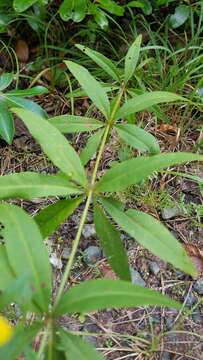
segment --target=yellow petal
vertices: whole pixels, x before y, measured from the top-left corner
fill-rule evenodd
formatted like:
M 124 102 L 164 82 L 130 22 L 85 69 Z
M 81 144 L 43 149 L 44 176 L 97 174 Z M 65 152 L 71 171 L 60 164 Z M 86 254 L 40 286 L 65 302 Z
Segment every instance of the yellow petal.
M 0 346 L 2 346 L 9 342 L 12 337 L 13 333 L 13 327 L 11 325 L 4 317 L 0 316 Z

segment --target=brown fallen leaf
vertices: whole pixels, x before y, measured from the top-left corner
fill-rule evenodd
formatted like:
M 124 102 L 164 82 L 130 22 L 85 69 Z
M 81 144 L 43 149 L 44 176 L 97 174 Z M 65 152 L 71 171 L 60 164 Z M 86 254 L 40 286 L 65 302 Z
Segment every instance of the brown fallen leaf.
M 185 249 L 188 255 L 191 259 L 194 266 L 197 272 L 197 278 L 201 277 L 203 274 L 203 251 L 199 249 L 196 245 L 192 244 L 184 244 Z
M 99 267 L 101 272 L 103 276 L 103 278 L 108 279 L 116 280 L 117 278 L 116 274 L 114 272 L 111 268 L 110 265 L 109 265 L 106 263 L 101 263 Z
M 25 63 L 28 61 L 29 57 L 29 48 L 27 44 L 24 40 L 19 39 L 16 44 L 15 49 L 17 57 L 18 58 L 20 62 Z

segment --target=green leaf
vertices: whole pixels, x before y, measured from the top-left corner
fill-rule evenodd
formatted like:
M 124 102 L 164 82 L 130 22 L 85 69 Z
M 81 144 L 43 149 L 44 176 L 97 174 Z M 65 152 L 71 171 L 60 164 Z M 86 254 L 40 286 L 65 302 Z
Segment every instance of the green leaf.
M 113 62 L 102 54 L 83 45 L 76 44 L 75 46 L 88 56 L 100 67 L 113 79 L 116 81 L 120 82 L 120 78 L 119 73 L 116 67 Z
M 0 280 L 0 292 L 6 289 L 9 285 L 15 278 L 14 272 L 13 271 L 9 263 L 9 262 L 5 246 L 6 245 L 0 244 L 0 275 L 1 273 Z M 1 222 L 0 225 L 1 227 Z
M 80 116 L 68 115 L 60 115 L 62 116 L 57 116 L 49 119 L 50 123 L 57 128 L 60 132 L 65 133 L 70 133 L 88 131 L 92 131 L 104 126 L 105 125 L 101 122 L 93 118 L 84 117 Z
M 48 311 L 49 305 L 51 298 L 51 272 L 47 250 L 45 246 L 39 229 L 34 220 L 22 209 L 14 205 L 1 204 L 0 207 L 0 215 L 1 221 L 4 227 L 0 232 L 5 240 L 5 244 L 9 262 L 17 278 L 28 271 L 30 275 L 30 284 L 33 294 L 33 300 L 37 305 L 41 311 L 46 312 Z
M 17 12 L 24 12 L 26 10 L 38 1 L 39 0 L 14 0 L 13 3 L 14 10 Z
M 71 19 L 75 22 L 79 22 L 83 20 L 86 14 L 86 10 L 87 4 L 86 0 L 76 0 L 78 1 L 72 0 L 64 0 L 60 6 L 59 11 L 61 18 L 65 21 L 67 21 Z
M 169 17 L 169 23 L 173 29 L 175 29 L 179 27 L 186 22 L 186 21 L 189 17 L 190 13 L 190 9 L 189 6 L 184 5 L 180 5 L 175 8 L 175 13 Z
M 0 136 L 9 144 L 13 143 L 12 142 L 15 130 L 14 127 L 14 123 L 12 115 L 7 107 L 0 103 Z
M 130 146 L 141 151 L 147 151 L 153 154 L 159 153 L 160 151 L 159 145 L 154 136 L 139 127 L 135 125 L 127 124 L 124 124 L 120 125 L 116 125 L 115 127 L 118 133 L 118 134 L 121 138 L 123 140 Z
M 131 209 L 126 212 L 124 212 L 119 209 L 108 199 L 102 199 L 102 203 L 107 211 L 118 225 L 131 236 L 143 246 L 153 253 L 153 254 L 170 263 L 177 268 L 193 276 L 197 273 L 196 272 L 189 257 L 187 255 L 185 250 L 180 244 L 172 235 L 167 229 L 164 225 L 151 216 L 142 212 Z
M 9 95 L 9 93 L 7 93 L 2 96 L 5 98 L 6 104 L 9 108 L 16 107 L 22 108 L 29 111 L 34 113 L 43 118 L 43 119 L 47 119 L 48 117 L 47 113 L 36 103 L 30 100 L 26 99 L 16 96 Z
M 115 165 L 104 174 L 97 184 L 95 190 L 98 192 L 112 192 L 121 191 L 132 185 L 136 184 L 145 179 L 156 171 L 160 171 L 165 168 L 171 166 L 191 161 L 203 161 L 203 156 L 196 154 L 180 152 L 181 153 L 171 153 L 159 154 L 151 156 L 144 157 L 144 156 L 131 159 Z
M 82 191 L 70 183 L 66 177 L 46 175 L 44 175 L 32 172 L 23 172 L 2 176 L 0 176 L 0 199 L 7 199 L 18 198 L 22 199 L 31 200 L 36 197 L 59 196 L 63 196 L 71 194 L 80 194 Z
M 2 310 L 7 306 L 14 302 L 21 306 L 21 310 L 22 309 L 26 311 L 30 311 L 32 309 L 31 300 L 33 293 L 33 292 L 30 286 L 30 275 L 28 271 L 27 273 L 23 274 L 16 279 L 15 279 L 10 283 L 7 286 L 5 290 L 1 295 L 0 293 L 0 310 Z
M 108 261 L 115 273 L 123 280 L 127 280 L 131 281 L 131 277 L 129 268 L 128 263 L 128 258 L 125 251 L 123 244 L 120 238 L 120 234 L 110 222 L 100 207 L 97 204 L 94 208 L 94 220 L 96 231 Z
M 6 88 L 10 85 L 13 80 L 13 74 L 11 73 L 2 73 L 4 74 L 0 75 L 0 91 L 4 90 Z
M 46 87 L 42 86 L 34 86 L 36 87 L 25 89 L 18 89 L 12 90 L 6 93 L 7 96 L 37 96 L 42 95 L 48 93 L 48 89 Z
M 116 115 L 116 120 L 120 119 L 137 112 L 142 111 L 149 108 L 154 105 L 162 103 L 172 102 L 179 101 L 186 101 L 186 99 L 176 94 L 175 94 L 168 92 L 156 91 L 152 91 L 154 92 L 147 92 L 141 95 L 136 95 L 138 96 L 134 97 L 126 102 L 124 104 L 118 111 Z
M 105 10 L 110 13 L 114 15 L 121 16 L 124 14 L 124 6 L 122 6 L 118 5 L 115 1 L 111 0 L 99 0 L 99 1 L 98 5 Z
M 101 130 L 97 131 L 94 135 L 90 136 L 84 149 L 81 151 L 80 156 L 81 161 L 84 167 L 86 165 L 88 161 L 92 158 L 95 153 L 96 153 L 102 138 L 104 131 L 102 128 Z
M 125 83 L 127 83 L 133 75 L 135 71 L 138 61 L 140 52 L 140 48 L 142 39 L 142 35 L 139 35 L 130 47 L 125 57 L 125 61 L 124 76 Z
M 88 70 L 81 66 L 71 61 L 64 61 L 66 65 L 71 72 L 77 80 L 81 85 L 89 97 L 92 101 L 98 108 L 103 114 L 106 118 L 108 118 L 110 114 L 110 104 L 105 90 L 104 89 L 96 79 L 90 74 Z
M 0 347 L 0 359 L 5 360 L 13 360 L 18 358 L 18 357 L 28 345 L 32 342 L 42 326 L 41 324 L 35 324 L 33 325 L 29 325 L 29 327 L 18 327 L 15 331 L 14 337 L 11 340 L 11 341 L 2 347 Z
M 180 308 L 180 305 L 175 301 L 155 291 L 138 286 L 126 281 L 120 280 L 108 280 L 98 279 L 96 280 L 86 281 L 75 286 L 63 295 L 55 311 L 57 315 L 68 313 L 86 313 L 98 310 L 114 308 L 133 307 L 151 305 L 169 306 L 170 307 Z
M 97 10 L 94 14 L 94 17 L 95 21 L 103 31 L 106 31 L 108 29 L 108 25 L 109 25 L 108 19 L 104 11 L 101 10 L 97 7 L 96 6 Z
M 69 177 L 74 180 L 83 185 L 86 185 L 86 177 L 85 172 L 78 155 L 72 146 L 68 142 L 66 138 L 60 133 L 60 131 L 50 124 L 50 122 L 44 120 L 35 114 L 31 112 L 27 111 L 23 109 L 12 109 L 23 121 L 32 135 L 38 142 L 46 154 L 57 167 Z
M 69 333 L 64 331 L 60 331 L 59 333 L 60 341 L 60 346 L 64 351 L 66 354 L 68 360 L 105 360 L 103 356 L 96 351 L 93 347 L 86 342 L 82 340 L 79 336 L 75 336 Z
M 79 205 L 83 199 L 83 197 L 77 197 L 79 198 L 64 200 L 60 200 L 53 204 L 45 208 L 38 213 L 34 218 L 40 229 L 41 233 L 43 237 L 44 238 L 48 237 L 56 228 L 68 218 Z
M 150 15 L 152 12 L 152 6 L 149 0 L 140 0 L 136 1 L 132 1 L 127 4 L 128 7 L 132 7 L 141 8 L 143 11 L 145 15 Z

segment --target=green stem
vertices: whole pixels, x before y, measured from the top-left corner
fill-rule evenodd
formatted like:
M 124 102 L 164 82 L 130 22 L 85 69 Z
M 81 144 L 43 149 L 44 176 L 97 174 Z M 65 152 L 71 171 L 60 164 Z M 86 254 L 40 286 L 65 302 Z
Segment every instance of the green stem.
M 48 333 L 47 328 L 46 328 L 42 337 L 42 338 L 39 349 L 37 355 L 37 360 L 40 360 L 41 359 L 45 349 L 47 342 L 48 337 Z
M 122 87 L 115 104 L 110 117 L 103 136 L 100 146 L 98 154 L 93 171 L 89 190 L 88 190 L 86 203 L 82 215 L 76 236 L 73 242 L 72 250 L 61 281 L 55 301 L 54 308 L 56 308 L 60 300 L 67 282 L 75 257 L 78 247 L 83 227 L 85 223 L 89 207 L 90 206 L 94 190 L 94 186 L 96 181 L 97 173 L 100 162 L 104 149 L 108 136 L 112 126 L 117 109 L 119 108 L 122 97 L 124 91 L 124 87 Z

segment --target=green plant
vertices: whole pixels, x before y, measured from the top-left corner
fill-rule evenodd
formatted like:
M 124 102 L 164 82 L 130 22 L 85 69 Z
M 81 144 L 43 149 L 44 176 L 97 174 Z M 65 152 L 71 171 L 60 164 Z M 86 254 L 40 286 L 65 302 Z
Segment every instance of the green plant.
M 41 95 L 48 92 L 46 88 L 42 86 L 38 86 L 23 90 L 18 89 L 12 90 L 5 92 L 5 88 L 6 90 L 12 82 L 14 78 L 13 74 L 9 73 L 3 73 L 0 77 L 0 137 L 4 139 L 10 145 L 12 142 L 15 130 L 13 117 L 10 108 L 15 107 L 13 106 L 22 108 L 27 109 L 37 114 L 43 118 L 47 118 L 47 114 L 39 105 L 34 102 L 30 100 L 24 99 L 24 97 Z
M 181 96 L 166 92 L 152 92 L 139 95 L 123 103 L 123 95 L 128 82 L 133 74 L 140 53 L 140 37 L 132 45 L 126 56 L 124 74 L 118 94 L 110 102 L 105 90 L 95 78 L 83 67 L 70 61 L 65 61 L 68 68 L 80 83 L 86 93 L 99 110 L 104 121 L 72 115 L 60 116 L 47 120 L 25 109 L 14 108 L 13 112 L 21 118 L 34 138 L 38 141 L 45 153 L 60 170 L 58 174 L 53 176 L 27 172 L 8 175 L 0 177 L 0 198 L 5 200 L 14 198 L 31 199 L 35 197 L 66 196 L 66 200 L 60 200 L 39 212 L 33 220 L 23 209 L 16 206 L 3 203 L 0 207 L 1 234 L 0 257 L 1 274 L 0 281 L 0 309 L 11 302 L 19 303 L 25 322 L 18 326 L 12 339 L 0 349 L 0 359 L 13 359 L 23 352 L 27 360 L 31 355 L 38 359 L 52 359 L 102 359 L 104 358 L 80 338 L 78 333 L 63 330 L 58 324 L 57 318 L 64 314 L 85 313 L 112 307 L 128 307 L 146 305 L 160 305 L 180 307 L 177 302 L 152 290 L 132 285 L 127 256 L 118 231 L 112 222 L 116 222 L 121 228 L 154 254 L 169 262 L 178 268 L 193 276 L 196 272 L 184 249 L 165 227 L 148 214 L 132 209 L 124 211 L 123 204 L 110 197 L 108 193 L 115 193 L 141 181 L 154 173 L 170 166 L 189 161 L 203 160 L 202 155 L 187 153 L 176 153 L 160 154 L 158 145 L 155 138 L 136 126 L 123 123 L 120 119 L 126 119 L 129 115 L 153 105 L 164 102 L 185 101 Z M 66 287 L 78 248 L 82 231 L 89 209 L 93 205 L 94 211 L 94 219 L 97 233 L 109 263 L 120 280 L 92 280 L 77 285 L 67 291 Z M 84 203 L 83 211 L 68 262 L 66 266 L 55 299 L 51 294 L 52 288 L 51 271 L 47 252 L 43 240 L 51 234 L 83 201 Z M 104 175 L 97 179 L 100 164 L 104 149 L 113 128 L 128 144 L 150 154 L 118 163 L 106 171 Z M 97 130 L 79 157 L 62 133 Z M 86 175 L 84 166 L 96 151 L 98 152 L 90 179 Z M 36 356 L 30 345 L 37 333 L 41 333 L 40 346 Z M 109 72 L 117 76 L 117 71 L 110 61 L 102 57 Z M 32 312 L 36 315 L 29 322 L 25 319 L 27 310 Z

